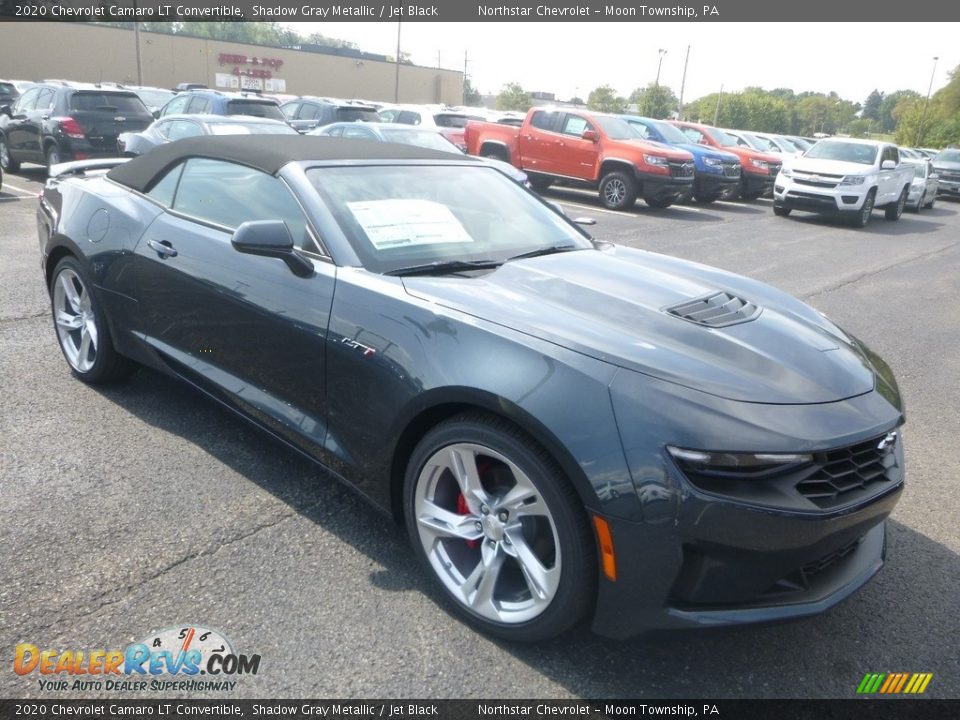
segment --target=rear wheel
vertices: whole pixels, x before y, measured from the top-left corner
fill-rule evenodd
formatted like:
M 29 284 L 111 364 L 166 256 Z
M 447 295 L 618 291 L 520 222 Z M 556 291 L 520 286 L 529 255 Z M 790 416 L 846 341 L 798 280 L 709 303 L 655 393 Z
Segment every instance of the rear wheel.
M 548 189 L 552 184 L 552 179 L 548 177 L 532 175 L 528 175 L 528 180 L 533 188 L 538 191 L 542 191 Z
M 14 160 L 10 154 L 9 147 L 5 138 L 0 138 L 0 168 L 5 171 L 15 173 L 19 171 L 20 167 L 20 163 Z
M 898 221 L 902 215 L 906 204 L 908 193 L 908 188 L 905 187 L 895 203 L 888 204 L 885 208 L 885 219 L 889 221 Z
M 54 269 L 50 288 L 52 315 L 58 341 L 64 356 L 74 375 L 85 382 L 92 383 L 108 382 L 126 377 L 135 367 L 134 363 L 120 355 L 114 349 L 104 313 L 91 292 L 92 285 L 82 264 L 76 258 L 68 256 L 62 259 Z
M 619 171 L 613 171 L 604 176 L 600 184 L 599 191 L 601 202 L 606 208 L 614 210 L 622 210 L 633 206 L 637 196 L 637 186 L 635 180 L 625 172 Z
M 444 592 L 457 614 L 486 633 L 514 641 L 538 641 L 556 636 L 578 623 L 590 606 L 596 574 L 595 547 L 580 500 L 552 458 L 514 426 L 498 418 L 481 414 L 466 414 L 436 426 L 417 446 L 407 467 L 404 492 L 407 527 L 417 555 Z

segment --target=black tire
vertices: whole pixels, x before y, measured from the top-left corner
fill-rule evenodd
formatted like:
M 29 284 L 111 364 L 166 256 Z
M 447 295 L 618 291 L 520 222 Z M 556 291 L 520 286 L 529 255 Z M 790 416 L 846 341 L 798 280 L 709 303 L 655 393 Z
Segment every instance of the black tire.
M 902 215 L 905 208 L 908 195 L 908 187 L 904 187 L 898 199 L 895 203 L 888 204 L 885 208 L 885 219 L 888 221 L 898 221 Z
M 528 180 L 532 188 L 537 191 L 543 191 L 549 188 L 553 182 L 552 178 L 535 175 L 528 175 Z
M 936 201 L 936 194 L 934 194 L 934 196 L 930 199 L 931 200 L 922 206 L 926 209 L 933 209 L 935 205 Z
M 62 162 L 59 147 L 54 143 L 52 143 L 45 148 L 45 155 L 46 165 L 48 174 L 49 174 L 53 166 Z
M 774 205 L 773 207 L 773 211 L 776 216 L 785 217 L 789 216 L 793 210 L 782 206 Z
M 73 375 L 84 382 L 94 384 L 117 381 L 130 375 L 137 367 L 135 363 L 115 351 L 105 315 L 96 297 L 91 291 L 93 284 L 83 264 L 72 256 L 66 256 L 58 262 L 53 272 L 49 292 L 51 300 L 51 310 L 54 327 L 61 350 Z M 74 283 L 73 287 L 82 299 L 85 294 L 88 309 L 84 312 L 87 318 L 91 317 L 95 325 L 97 338 L 94 344 L 94 358 L 89 367 L 84 367 L 75 359 L 71 359 L 68 349 L 68 343 L 76 343 L 77 338 L 71 333 L 83 333 L 80 328 L 62 333 L 58 320 L 57 303 L 58 299 L 57 286 L 58 282 L 75 282 L 74 278 L 80 281 L 79 287 Z M 79 311 L 75 317 L 82 317 Z
M 876 193 L 876 189 L 871 189 L 868 193 L 860 210 L 855 212 L 851 219 L 851 223 L 854 227 L 861 228 L 865 227 L 871 218 L 875 200 Z
M 601 202 L 607 209 L 616 210 L 624 210 L 634 206 L 637 196 L 638 190 L 636 182 L 628 173 L 621 171 L 612 171 L 602 178 L 599 188 L 599 194 Z
M 675 198 L 671 197 L 665 198 L 655 198 L 657 197 L 649 198 L 645 197 L 644 201 L 649 207 L 657 209 L 664 209 L 669 207 L 674 204 Z
M 410 458 L 405 474 L 404 509 L 406 524 L 415 552 L 456 615 L 482 632 L 511 641 L 536 642 L 559 636 L 582 620 L 592 605 L 597 574 L 596 546 L 581 500 L 552 457 L 515 426 L 499 417 L 471 411 L 435 426 L 419 443 Z M 436 535 L 427 522 L 423 531 L 416 511 L 418 499 L 426 496 L 437 505 L 441 496 L 455 505 L 447 510 L 466 517 L 464 527 L 473 527 L 465 496 L 448 468 L 440 469 L 427 463 L 453 455 L 453 448 L 464 445 L 497 453 L 518 468 L 536 500 L 546 507 L 547 525 L 556 531 L 548 534 L 547 543 L 553 545 L 553 568 L 560 571 L 550 598 L 533 618 L 501 622 L 482 615 L 470 605 L 470 601 L 447 587 L 449 582 L 460 588 L 463 575 L 474 578 L 487 552 L 499 554 L 511 546 L 506 531 L 499 542 L 492 540 L 484 524 L 498 513 L 495 502 L 503 497 L 510 485 L 497 486 L 500 477 L 514 477 L 508 466 L 479 452 L 474 457 L 476 474 L 492 501 L 490 507 L 473 502 L 484 513 L 477 541 Z M 521 570 L 522 562 L 504 555 L 494 580 L 494 591 L 503 593 L 519 606 L 533 601 L 530 583 Z M 522 537 L 528 548 L 542 549 L 543 537 L 528 538 L 528 526 L 519 522 L 519 511 L 514 521 L 513 538 Z M 445 558 L 449 564 L 434 567 L 426 548 L 429 544 L 431 555 Z M 479 593 L 486 573 L 480 573 L 474 590 Z M 496 614 L 496 603 L 489 603 L 490 611 Z M 523 599 L 524 588 L 530 597 Z
M 5 137 L 0 137 L 0 168 L 6 172 L 17 173 L 20 169 L 20 165 L 19 161 L 14 160 L 10 153 L 9 147 Z
M 507 162 L 508 162 L 508 157 L 506 151 L 499 149 L 488 149 L 481 152 L 481 157 Z

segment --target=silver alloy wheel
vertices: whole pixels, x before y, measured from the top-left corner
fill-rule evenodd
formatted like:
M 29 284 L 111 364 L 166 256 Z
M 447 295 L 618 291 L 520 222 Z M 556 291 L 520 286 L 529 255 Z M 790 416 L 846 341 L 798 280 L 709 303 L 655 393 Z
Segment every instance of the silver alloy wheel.
M 48 164 L 48 168 L 60 163 L 60 157 L 58 149 L 54 146 L 52 146 L 48 149 L 47 156 Z
M 861 222 L 864 226 L 868 222 L 871 216 L 874 204 L 874 197 L 871 192 L 865 199 L 861 212 Z
M 899 218 L 902 214 L 906 205 L 907 197 L 907 191 L 905 188 L 898 200 L 896 212 L 896 217 Z
M 608 203 L 612 205 L 618 205 L 622 202 L 626 195 L 627 190 L 623 181 L 618 178 L 613 178 L 605 184 L 604 191 L 604 196 Z
M 0 141 L 0 167 L 5 169 L 9 167 L 10 161 L 9 150 L 6 141 Z
M 89 292 L 77 273 L 69 268 L 64 268 L 54 280 L 53 295 L 53 311 L 59 342 L 70 366 L 80 373 L 89 373 L 96 360 L 99 334 Z
M 502 454 L 484 446 L 468 443 L 458 443 L 442 447 L 427 460 L 418 476 L 414 498 L 414 510 L 419 538 L 431 566 L 442 583 L 463 606 L 485 619 L 507 624 L 523 623 L 537 617 L 547 608 L 557 592 L 561 571 L 560 545 L 555 522 L 542 496 L 526 473 Z

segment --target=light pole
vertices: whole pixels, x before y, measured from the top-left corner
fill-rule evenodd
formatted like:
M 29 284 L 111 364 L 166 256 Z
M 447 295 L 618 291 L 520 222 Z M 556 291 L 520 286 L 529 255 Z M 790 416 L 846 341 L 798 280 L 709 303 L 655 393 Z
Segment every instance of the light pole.
M 142 61 L 140 31 L 140 22 L 134 22 L 134 33 L 136 57 L 137 75 L 137 82 L 138 86 L 142 86 L 143 84 Z
M 399 103 L 399 81 L 401 57 L 401 24 L 398 20 L 397 37 L 396 62 L 395 75 L 395 83 L 394 102 Z
M 677 119 L 682 119 L 685 82 L 690 51 L 690 45 L 688 45 L 686 53 L 681 85 L 678 110 L 677 111 Z
M 664 55 L 667 53 L 667 49 L 658 49 L 659 57 L 658 67 L 656 79 L 655 84 L 656 87 L 659 87 L 659 79 Z
M 921 142 L 923 127 L 925 122 L 925 118 L 930 97 L 938 59 L 938 55 L 933 57 L 934 62 L 927 93 L 916 138 L 915 146 L 919 146 Z

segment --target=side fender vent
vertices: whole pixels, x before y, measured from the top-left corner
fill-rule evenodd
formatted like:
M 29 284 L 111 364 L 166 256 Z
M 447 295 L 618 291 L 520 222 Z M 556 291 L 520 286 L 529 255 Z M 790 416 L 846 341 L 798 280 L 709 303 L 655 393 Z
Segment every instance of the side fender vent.
M 723 327 L 752 320 L 761 314 L 761 307 L 727 292 L 722 291 L 694 300 L 686 302 L 664 309 L 669 314 L 691 322 L 709 327 Z

